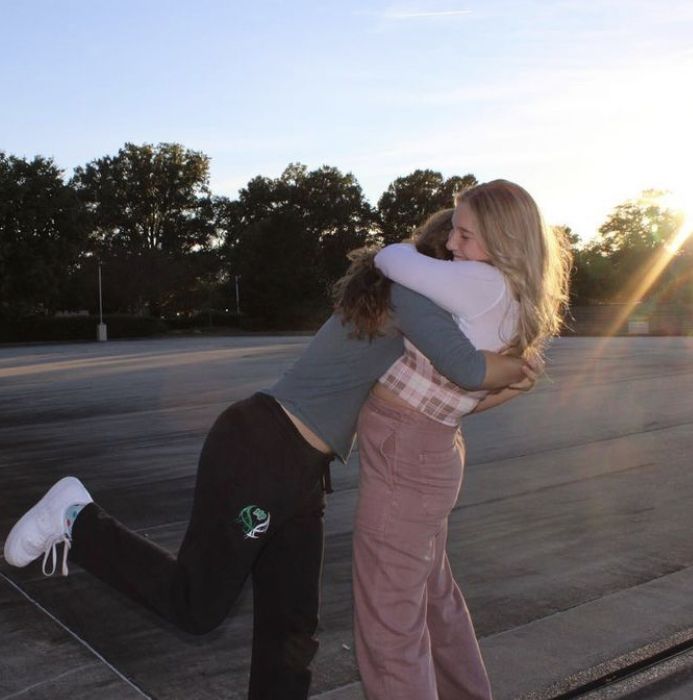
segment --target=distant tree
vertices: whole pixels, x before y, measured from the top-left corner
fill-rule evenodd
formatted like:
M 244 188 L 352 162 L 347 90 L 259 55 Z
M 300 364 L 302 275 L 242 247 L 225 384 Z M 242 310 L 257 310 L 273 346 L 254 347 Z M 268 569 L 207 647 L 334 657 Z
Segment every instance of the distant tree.
M 427 216 L 440 209 L 453 206 L 454 194 L 477 184 L 477 180 L 473 175 L 455 176 L 445 179 L 440 172 L 427 169 L 423 170 L 418 169 L 406 176 L 398 178 L 391 183 L 378 202 L 378 212 L 382 236 L 385 244 L 399 241 L 411 234 L 414 228 L 422 223 Z
M 202 310 L 212 306 L 217 308 L 216 287 L 220 286 L 220 262 L 218 253 L 213 250 L 201 250 L 181 256 L 169 256 L 156 252 L 133 255 L 115 252 L 107 252 L 100 257 L 93 254 L 83 256 L 73 273 L 63 294 L 63 307 L 68 308 L 86 308 L 93 312 L 98 310 L 98 299 L 96 295 L 99 260 L 102 264 L 103 307 L 104 313 L 150 313 L 154 315 L 171 316 L 179 312 L 186 314 Z
M 196 254 L 209 248 L 214 232 L 214 206 L 209 190 L 209 158 L 203 154 L 173 143 L 135 145 L 128 142 L 115 156 L 105 156 L 75 170 L 72 184 L 89 213 L 93 251 L 114 272 L 128 277 L 122 279 L 119 302 L 132 311 L 148 310 L 155 315 L 176 308 L 179 296 L 196 284 Z
M 351 249 L 362 246 L 374 235 L 375 215 L 354 176 L 327 165 L 310 172 L 305 165 L 291 163 L 278 179 L 256 176 L 239 194 L 238 199 L 227 204 L 223 218 L 226 231 L 223 251 L 229 284 L 233 284 L 236 274 L 241 276 L 241 307 L 244 314 L 258 318 L 273 326 L 311 324 L 329 310 L 329 287 L 345 270 L 348 264 L 346 253 Z M 234 292 L 229 288 L 229 299 L 233 298 Z
M 610 284 L 609 280 L 610 268 L 610 263 L 608 258 L 596 250 L 593 244 L 586 245 L 575 242 L 572 246 L 573 263 L 571 272 L 570 287 L 570 306 L 584 305 L 607 300 L 609 296 Z
M 693 309 L 693 219 L 684 220 L 682 215 L 680 215 L 681 225 L 676 235 L 668 239 L 665 248 L 670 259 L 651 295 L 654 301 L 664 303 L 670 303 L 687 307 L 689 315 Z
M 557 235 L 564 239 L 570 247 L 573 261 L 573 266 L 571 271 L 570 290 L 571 304 L 579 303 L 580 295 L 579 290 L 582 285 L 584 272 L 580 264 L 579 259 L 581 248 L 581 240 L 579 235 L 575 234 L 569 226 L 565 225 L 555 225 L 553 228 Z
M 580 251 L 579 258 L 585 277 L 583 297 L 598 301 L 619 301 L 630 300 L 635 296 L 641 299 L 653 297 L 677 270 L 679 263 L 676 257 L 653 283 L 645 287 L 643 283 L 652 267 L 667 245 L 674 237 L 682 225 L 682 213 L 665 204 L 666 192 L 659 190 L 645 190 L 638 198 L 617 205 L 600 228 L 596 239 Z
M 233 273 L 229 274 L 228 293 L 229 305 L 235 302 L 235 276 L 240 276 L 240 307 L 244 316 L 256 319 L 269 328 L 294 327 L 309 323 L 325 309 L 326 296 L 317 247 L 304 228 L 299 214 L 294 211 L 281 211 L 253 223 L 246 228 L 238 245 L 229 257 L 230 267 Z
M 669 193 L 661 190 L 650 189 L 643 191 L 637 199 L 624 202 L 616 207 L 599 229 L 599 248 L 608 255 L 651 251 L 661 246 L 676 234 L 682 222 L 681 213 L 665 205 L 662 200 Z
M 92 215 L 95 240 L 100 248 L 136 253 L 154 250 L 174 254 L 181 254 L 206 245 L 212 232 L 210 227 L 211 199 L 208 185 L 209 177 L 209 158 L 202 153 L 189 150 L 178 144 L 169 143 L 136 145 L 128 143 L 114 156 L 105 156 L 75 170 L 73 185 Z
M 62 172 L 51 159 L 37 156 L 31 161 L 0 153 L 0 316 L 15 317 L 54 311 L 60 304 L 61 294 L 86 242 L 87 230 L 81 205 L 73 190 L 63 181 Z

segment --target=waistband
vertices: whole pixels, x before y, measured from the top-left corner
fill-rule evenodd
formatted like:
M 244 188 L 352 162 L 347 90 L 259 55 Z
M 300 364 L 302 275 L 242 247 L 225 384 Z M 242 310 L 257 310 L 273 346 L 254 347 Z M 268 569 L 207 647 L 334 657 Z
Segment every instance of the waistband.
M 321 465 L 323 490 L 327 493 L 333 493 L 331 481 L 330 464 L 334 455 L 324 453 L 309 444 L 301 434 L 276 399 L 268 394 L 257 392 L 251 398 L 269 411 L 277 424 L 277 428 L 281 430 L 289 441 L 301 452 L 305 453 L 306 459 Z
M 371 391 L 365 405 L 380 414 L 399 421 L 404 424 L 429 432 L 441 433 L 444 434 L 457 432 L 460 426 L 441 423 L 414 409 L 392 403 L 380 397 L 375 395 Z

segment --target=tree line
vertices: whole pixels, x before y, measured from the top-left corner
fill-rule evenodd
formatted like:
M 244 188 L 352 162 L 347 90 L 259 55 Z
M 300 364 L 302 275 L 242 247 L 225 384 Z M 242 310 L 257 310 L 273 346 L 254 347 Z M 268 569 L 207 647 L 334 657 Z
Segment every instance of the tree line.
M 455 192 L 478 183 L 472 174 L 446 178 L 434 170 L 420 170 L 393 180 L 374 207 L 367 201 L 355 176 L 328 165 L 312 170 L 301 164 L 290 164 L 278 178 L 253 177 L 234 200 L 209 191 L 209 156 L 174 143 L 135 145 L 127 142 L 114 156 L 105 156 L 75 169 L 69 180 L 51 158 L 37 156 L 30 160 L 0 152 L 0 318 L 15 319 L 79 309 L 97 310 L 97 266 L 102 268 L 104 312 L 171 318 L 211 309 L 237 311 L 267 328 L 312 327 L 329 312 L 331 285 L 346 271 L 348 251 L 364 245 L 390 243 L 406 237 L 428 214 L 450 205 Z M 648 191 L 639 198 L 617 206 L 589 245 L 581 247 L 578 238 L 565 226 L 574 246 L 573 303 L 592 303 L 619 299 L 629 280 L 667 243 L 681 224 L 680 214 L 665 206 L 660 192 Z M 691 303 L 691 283 L 672 285 L 690 265 L 691 250 L 685 246 L 650 295 L 661 294 L 666 287 L 675 300 Z

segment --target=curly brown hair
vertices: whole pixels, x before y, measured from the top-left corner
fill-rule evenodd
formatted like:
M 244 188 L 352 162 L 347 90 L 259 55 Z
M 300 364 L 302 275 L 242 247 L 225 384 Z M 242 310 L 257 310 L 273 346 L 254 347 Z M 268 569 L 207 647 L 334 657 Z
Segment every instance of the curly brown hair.
M 391 281 L 378 270 L 374 263 L 375 254 L 380 250 L 380 246 L 368 246 L 351 251 L 348 255 L 351 264 L 344 276 L 336 282 L 333 288 L 334 311 L 341 316 L 343 324 L 351 323 L 354 329 L 350 335 L 359 339 L 368 338 L 369 340 L 382 333 L 382 327 L 388 319 L 391 309 L 389 301 Z M 451 218 L 454 208 L 448 208 L 434 213 L 415 231 L 411 239 L 420 253 L 440 259 L 450 259 L 451 255 L 447 249 L 446 244 L 451 227 Z

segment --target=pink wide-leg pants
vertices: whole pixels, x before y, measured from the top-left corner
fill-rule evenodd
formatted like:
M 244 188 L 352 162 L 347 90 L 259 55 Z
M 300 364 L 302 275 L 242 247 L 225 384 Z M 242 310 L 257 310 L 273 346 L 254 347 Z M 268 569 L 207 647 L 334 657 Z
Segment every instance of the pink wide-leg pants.
M 464 447 L 459 431 L 432 420 L 412 410 L 402 409 L 371 395 L 360 415 L 358 429 L 360 459 L 359 501 L 355 523 L 353 569 L 355 649 L 362 681 L 368 700 L 490 700 L 491 690 L 467 606 L 452 574 L 446 552 L 447 518 L 457 499 L 462 480 Z

